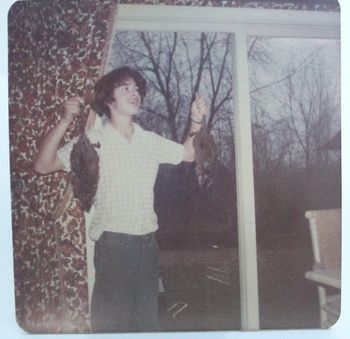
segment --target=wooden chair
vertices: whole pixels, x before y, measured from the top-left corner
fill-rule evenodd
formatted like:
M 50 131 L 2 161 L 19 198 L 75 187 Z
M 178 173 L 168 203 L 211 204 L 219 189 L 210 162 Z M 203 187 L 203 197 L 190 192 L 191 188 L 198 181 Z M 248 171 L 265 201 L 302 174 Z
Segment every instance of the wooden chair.
M 309 222 L 314 257 L 315 263 L 311 271 L 306 272 L 305 277 L 313 282 L 317 282 L 320 308 L 320 324 L 321 328 L 327 328 L 333 325 L 339 317 L 340 313 L 341 289 L 341 209 L 328 209 L 330 210 L 307 211 L 305 215 Z

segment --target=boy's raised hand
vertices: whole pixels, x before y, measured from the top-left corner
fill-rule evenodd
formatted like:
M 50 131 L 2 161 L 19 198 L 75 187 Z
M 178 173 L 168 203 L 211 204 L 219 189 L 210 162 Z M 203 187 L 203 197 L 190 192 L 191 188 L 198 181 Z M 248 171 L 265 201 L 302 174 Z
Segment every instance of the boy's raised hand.
M 201 123 L 205 115 L 207 115 L 208 111 L 208 106 L 206 102 L 202 96 L 197 93 L 195 95 L 195 99 L 192 104 L 191 109 L 191 120 L 198 123 Z
M 75 117 L 79 115 L 81 111 L 81 107 L 84 103 L 84 99 L 78 96 L 73 96 L 75 97 L 71 97 L 65 101 L 64 106 L 64 113 L 62 119 L 70 123 L 74 120 Z

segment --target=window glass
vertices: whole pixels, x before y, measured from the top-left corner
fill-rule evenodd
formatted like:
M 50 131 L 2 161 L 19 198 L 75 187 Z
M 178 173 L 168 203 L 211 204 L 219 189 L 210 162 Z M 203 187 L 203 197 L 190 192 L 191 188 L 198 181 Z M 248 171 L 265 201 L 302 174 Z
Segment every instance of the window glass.
M 248 56 L 249 62 L 252 124 L 257 234 L 259 266 L 259 290 L 261 301 L 268 300 L 272 302 L 260 302 L 261 327 L 292 327 L 296 324 L 301 327 L 319 327 L 317 289 L 305 279 L 304 274 L 311 269 L 314 262 L 308 224 L 304 213 L 309 210 L 340 208 L 341 190 L 340 173 L 340 41 L 330 40 L 266 38 L 251 37 L 248 42 Z

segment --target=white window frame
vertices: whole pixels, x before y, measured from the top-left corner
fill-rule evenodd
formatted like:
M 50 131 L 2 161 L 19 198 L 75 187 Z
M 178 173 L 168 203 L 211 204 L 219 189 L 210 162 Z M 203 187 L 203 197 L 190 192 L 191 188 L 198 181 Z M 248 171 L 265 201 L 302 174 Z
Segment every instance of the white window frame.
M 259 330 L 259 305 L 257 267 L 256 234 L 254 188 L 250 104 L 249 89 L 249 77 L 247 53 L 247 40 L 248 36 L 303 38 L 340 39 L 340 12 L 326 12 L 266 9 L 203 7 L 152 5 L 122 5 L 118 5 L 115 30 L 132 31 L 223 32 L 232 33 L 233 45 L 233 61 L 235 96 L 235 127 L 234 132 L 235 138 L 237 198 L 239 245 L 240 286 L 241 310 L 241 330 Z

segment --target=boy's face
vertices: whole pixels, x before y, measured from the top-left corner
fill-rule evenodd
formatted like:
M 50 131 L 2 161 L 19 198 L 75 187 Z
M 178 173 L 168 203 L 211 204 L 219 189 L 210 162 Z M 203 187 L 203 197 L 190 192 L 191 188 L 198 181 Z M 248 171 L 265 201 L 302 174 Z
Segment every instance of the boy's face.
M 138 88 L 134 79 L 130 78 L 126 78 L 128 79 L 123 80 L 119 86 L 115 88 L 113 93 L 114 101 L 108 104 L 112 114 L 131 115 L 135 115 L 138 111 L 140 107 L 141 103 L 141 96 Z

